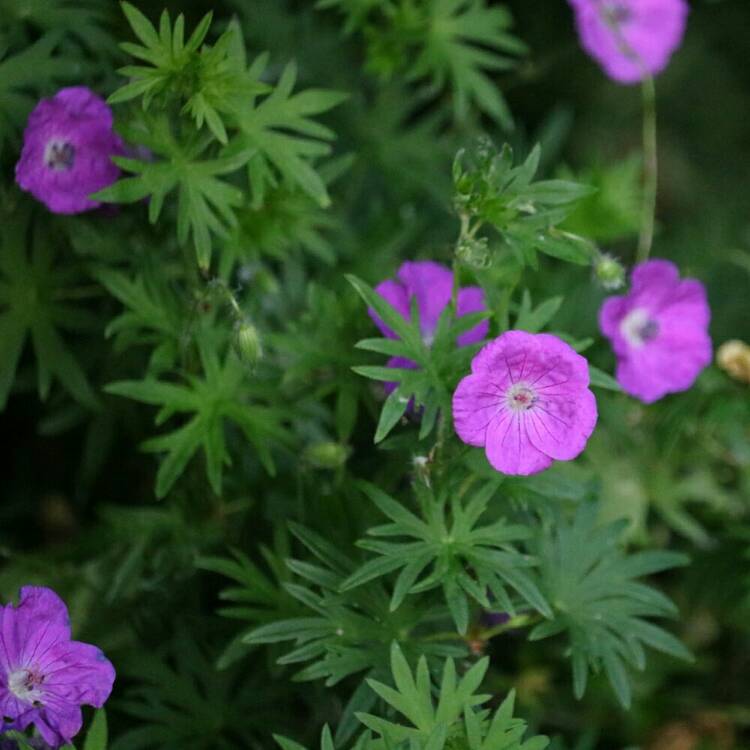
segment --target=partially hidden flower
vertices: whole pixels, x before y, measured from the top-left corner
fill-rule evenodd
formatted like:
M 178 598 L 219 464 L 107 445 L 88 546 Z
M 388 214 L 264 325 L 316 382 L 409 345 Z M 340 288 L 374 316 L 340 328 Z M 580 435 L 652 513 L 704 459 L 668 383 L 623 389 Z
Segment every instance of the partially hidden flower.
M 28 586 L 21 589 L 18 607 L 10 604 L 0 608 L 0 731 L 17 730 L 22 731 L 33 724 L 45 742 L 55 748 L 67 743 L 80 731 L 82 723 L 81 705 L 102 706 L 109 697 L 115 677 L 115 669 L 100 650 L 92 645 L 71 640 L 70 622 L 66 606 L 56 593 L 48 588 Z
M 640 264 L 632 271 L 630 291 L 627 295 L 608 297 L 599 311 L 600 329 L 610 340 L 618 361 L 616 372 L 617 380 L 625 391 L 646 403 L 654 402 L 667 394 L 687 390 L 712 359 L 712 344 L 708 332 L 710 313 L 703 284 L 695 279 L 680 279 L 677 267 L 669 261 L 655 259 Z
M 464 443 L 484 448 L 488 461 L 497 470 L 508 475 L 531 475 L 547 469 L 554 460 L 571 460 L 582 452 L 597 422 L 596 398 L 589 389 L 589 373 L 587 361 L 562 340 L 550 334 L 532 334 L 521 331 L 508 331 L 482 348 L 472 361 L 471 374 L 462 379 L 453 395 L 453 415 L 456 432 Z
M 451 301 L 453 288 L 453 273 L 449 268 L 433 261 L 404 262 L 397 272 L 395 280 L 391 279 L 381 282 L 374 290 L 406 319 L 410 319 L 411 298 L 415 296 L 419 315 L 420 330 L 424 341 L 428 346 L 432 344 L 440 315 Z M 457 296 L 457 316 L 484 311 L 486 307 L 482 289 L 476 285 L 459 289 Z M 480 342 L 487 334 L 489 325 L 486 319 L 459 336 L 457 342 L 460 347 Z M 369 314 L 385 337 L 396 339 L 397 335 L 384 323 L 374 310 L 368 309 Z M 400 357 L 392 357 L 386 365 L 390 367 L 412 369 L 418 367 L 413 361 Z M 387 390 L 393 390 L 396 384 L 387 384 Z
M 574 10 L 577 28 L 581 43 L 586 52 L 598 62 L 609 77 L 621 83 L 632 84 L 641 81 L 645 76 L 658 74 L 666 67 L 672 54 L 679 46 L 684 35 L 689 8 L 685 0 L 569 0 Z
M 120 170 L 110 157 L 125 154 L 124 144 L 113 128 L 113 114 L 107 103 L 87 87 L 78 86 L 64 88 L 51 98 L 41 100 L 30 114 L 24 134 L 23 148 L 15 172 L 18 185 L 48 207 L 52 212 L 62 214 L 75 214 L 98 208 L 103 204 L 88 197 L 118 180 Z
M 718 366 L 727 373 L 734 379 L 745 383 L 750 384 L 750 345 L 740 340 L 730 340 L 723 343 L 719 348 L 717 352 L 716 358 Z

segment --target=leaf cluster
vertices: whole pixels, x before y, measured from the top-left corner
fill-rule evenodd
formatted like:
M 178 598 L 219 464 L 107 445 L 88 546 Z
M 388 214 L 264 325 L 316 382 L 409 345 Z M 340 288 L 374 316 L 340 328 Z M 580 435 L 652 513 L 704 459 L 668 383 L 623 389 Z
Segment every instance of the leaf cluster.
M 383 78 L 389 78 L 396 74 L 417 87 L 417 95 L 423 99 L 434 98 L 447 90 L 450 95 L 453 116 L 458 121 L 467 121 L 474 112 L 485 114 L 505 128 L 512 127 L 512 116 L 493 75 L 516 68 L 518 60 L 526 51 L 526 46 L 512 32 L 512 17 L 506 7 L 481 0 L 387 0 L 383 2 L 368 0 L 320 0 L 319 8 L 335 8 L 346 16 L 345 32 L 362 29 L 367 43 L 367 66 Z
M 361 540 L 358 546 L 378 554 L 354 572 L 342 585 L 344 592 L 399 569 L 389 607 L 396 610 L 407 596 L 440 588 L 460 635 L 467 632 L 470 616 L 470 599 L 486 610 L 496 609 L 514 615 L 516 607 L 509 594 L 508 587 L 520 596 L 524 604 L 550 617 L 552 611 L 527 571 L 535 562 L 512 544 L 532 537 L 532 529 L 522 524 L 510 524 L 502 519 L 480 526 L 480 521 L 496 491 L 495 484 L 487 484 L 467 501 L 461 500 L 455 492 L 449 496 L 447 490 L 436 494 L 427 488 L 419 490 L 422 518 L 416 515 L 372 484 L 363 483 L 361 487 L 391 522 L 368 529 L 369 536 L 392 538 L 396 541 Z
M 329 201 L 325 182 L 312 165 L 315 160 L 329 153 L 334 132 L 312 119 L 343 101 L 343 94 L 316 88 L 294 93 L 297 74 L 294 62 L 285 66 L 275 87 L 261 81 L 267 77 L 268 54 L 259 55 L 248 65 L 240 25 L 232 22 L 212 47 L 204 42 L 211 26 L 211 14 L 206 15 L 185 42 L 185 22 L 182 14 L 173 22 L 164 10 L 157 30 L 143 14 L 127 2 L 122 9 L 141 44 L 124 43 L 125 51 L 150 65 L 128 66 L 120 71 L 132 80 L 109 97 L 113 104 L 141 98 L 142 112 L 134 114 L 122 130 L 129 142 L 140 146 L 140 154 L 115 159 L 120 167 L 132 174 L 97 194 L 100 200 L 126 204 L 149 199 L 149 220 L 153 224 L 159 219 L 166 196 L 177 189 L 177 235 L 183 246 L 191 235 L 200 267 L 208 267 L 215 238 L 226 240 L 237 223 L 236 212 L 252 196 L 255 207 L 262 206 L 267 190 L 284 183 L 325 207 Z M 228 176 L 244 167 L 246 188 L 238 175 Z
M 224 467 L 233 463 L 227 446 L 226 429 L 229 422 L 236 426 L 253 446 L 259 459 L 270 474 L 275 470 L 271 446 L 288 441 L 289 436 L 284 424 L 286 412 L 269 403 L 268 390 L 258 383 L 251 386 L 247 379 L 248 372 L 230 347 L 221 358 L 219 349 L 210 336 L 201 336 L 198 343 L 202 375 L 184 374 L 184 383 L 169 382 L 148 376 L 142 380 L 118 381 L 107 386 L 107 392 L 161 407 L 155 420 L 158 426 L 177 414 L 186 414 L 183 423 L 172 431 L 147 440 L 143 445 L 144 450 L 166 455 L 160 465 L 156 480 L 156 494 L 160 499 L 167 494 L 195 454 L 201 449 L 205 457 L 207 477 L 214 492 L 221 494 Z
M 687 559 L 679 553 L 655 550 L 626 554 L 619 544 L 626 521 L 597 526 L 595 505 L 582 505 L 571 523 L 558 523 L 537 536 L 536 551 L 539 558 L 542 589 L 552 606 L 553 618 L 534 627 L 529 636 L 533 641 L 564 632 L 567 636 L 572 667 L 574 692 L 579 699 L 585 693 L 590 669 L 604 671 L 621 705 L 628 707 L 631 701 L 631 688 L 626 665 L 642 671 L 646 666 L 646 646 L 680 659 L 691 660 L 690 653 L 676 637 L 646 618 L 677 616 L 677 608 L 663 593 L 635 579 L 685 564 Z
M 568 215 L 579 200 L 592 192 L 590 187 L 566 180 L 535 180 L 542 149 L 537 145 L 520 165 L 514 166 L 513 149 L 506 143 L 498 152 L 488 139 L 480 138 L 471 150 L 459 150 L 453 165 L 453 175 L 455 192 L 454 206 L 462 220 L 463 228 L 457 249 L 458 255 L 471 254 L 474 245 L 485 240 L 476 237 L 477 231 L 485 224 L 491 225 L 499 234 L 504 245 L 513 253 L 519 264 L 537 267 L 537 252 L 576 264 L 589 265 L 594 258 L 593 247 L 588 240 L 561 230 L 558 226 Z

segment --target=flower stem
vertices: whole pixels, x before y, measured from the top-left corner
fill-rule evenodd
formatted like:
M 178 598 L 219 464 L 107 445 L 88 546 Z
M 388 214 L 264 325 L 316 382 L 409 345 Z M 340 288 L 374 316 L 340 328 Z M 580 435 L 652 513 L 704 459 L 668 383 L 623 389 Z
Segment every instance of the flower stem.
M 642 262 L 648 259 L 653 241 L 658 181 L 657 119 L 656 112 L 656 96 L 654 80 L 651 75 L 646 75 L 642 82 L 643 126 L 643 147 L 644 169 L 643 197 L 640 232 L 637 256 L 637 261 Z

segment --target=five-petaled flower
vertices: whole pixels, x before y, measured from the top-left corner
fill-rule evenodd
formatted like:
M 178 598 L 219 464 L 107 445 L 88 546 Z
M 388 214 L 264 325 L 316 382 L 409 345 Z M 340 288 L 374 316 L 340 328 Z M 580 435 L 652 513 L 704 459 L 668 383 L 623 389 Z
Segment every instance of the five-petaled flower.
M 665 68 L 672 54 L 679 46 L 684 34 L 688 10 L 686 0 L 569 0 L 574 10 L 578 32 L 584 49 L 599 62 L 608 76 L 621 83 L 630 84 L 639 82 L 647 75 L 657 74 Z
M 67 743 L 82 729 L 81 705 L 102 706 L 110 695 L 116 671 L 100 650 L 94 646 L 72 640 L 67 608 L 57 594 L 48 588 L 27 586 L 21 589 L 18 607 L 10 604 L 0 608 L 0 732 L 14 729 L 23 731 L 31 724 L 35 725 L 45 742 L 54 748 Z
M 421 335 L 425 343 L 431 346 L 441 313 L 451 301 L 453 288 L 453 273 L 449 268 L 432 261 L 403 262 L 397 273 L 397 279 L 383 281 L 374 290 L 406 319 L 410 319 L 410 305 L 412 297 L 416 298 Z M 486 310 L 482 288 L 475 286 L 458 289 L 457 300 L 457 317 Z M 476 326 L 459 336 L 457 342 L 460 347 L 480 342 L 486 336 L 489 325 L 487 321 L 482 321 Z M 385 337 L 396 339 L 396 335 L 373 310 L 369 308 L 370 315 Z M 387 364 L 391 368 L 416 368 L 416 364 L 410 360 L 399 357 L 392 357 Z M 394 384 L 387 384 L 388 391 L 394 388 Z
M 85 86 L 63 88 L 54 97 L 40 101 L 30 115 L 24 134 L 23 148 L 15 170 L 17 183 L 56 214 L 76 214 L 100 207 L 101 203 L 88 197 L 118 180 L 120 171 L 110 157 L 124 154 L 123 142 L 113 129 L 113 115 L 107 103 Z
M 549 467 L 553 460 L 571 460 L 581 453 L 594 429 L 597 419 L 596 401 L 589 387 L 589 374 L 587 361 L 562 340 L 550 334 L 532 334 L 516 330 L 506 332 L 482 348 L 472 361 L 471 373 L 460 381 L 453 395 L 453 413 L 456 432 L 464 443 L 484 448 L 490 464 L 500 472 L 512 475 L 527 475 L 537 473 Z
M 687 390 L 712 359 L 712 346 L 708 331 L 710 312 L 703 283 L 693 279 L 680 279 L 677 267 L 668 260 L 652 260 L 634 267 L 631 288 L 628 295 L 609 297 L 602 306 L 599 315 L 600 329 L 610 339 L 618 360 L 616 378 L 625 391 L 649 404 L 667 394 Z

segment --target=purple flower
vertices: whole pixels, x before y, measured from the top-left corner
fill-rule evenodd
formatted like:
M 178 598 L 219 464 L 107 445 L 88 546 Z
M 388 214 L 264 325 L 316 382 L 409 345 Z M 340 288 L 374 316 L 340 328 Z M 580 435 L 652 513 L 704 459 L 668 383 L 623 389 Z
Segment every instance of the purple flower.
M 46 743 L 54 747 L 68 743 L 81 729 L 82 722 L 81 705 L 102 706 L 110 695 L 115 677 L 114 668 L 99 649 L 91 645 L 71 640 L 70 623 L 66 606 L 56 593 L 47 588 L 27 586 L 21 589 L 18 607 L 10 604 L 0 608 L 0 731 L 24 730 L 33 723 Z
M 374 290 L 406 319 L 410 319 L 410 302 L 412 297 L 416 298 L 419 314 L 419 322 L 423 340 L 430 347 L 441 314 L 452 298 L 453 274 L 449 268 L 432 261 L 403 262 L 397 273 L 397 280 L 387 280 L 380 283 Z M 472 286 L 459 289 L 457 297 L 457 313 L 459 317 L 470 313 L 481 312 L 486 309 L 483 292 L 480 287 Z M 457 342 L 460 347 L 479 342 L 486 336 L 489 325 L 486 319 L 458 337 Z M 368 309 L 369 314 L 384 336 L 394 339 L 399 338 L 380 318 L 373 309 Z M 404 369 L 417 369 L 417 364 L 405 358 L 392 357 L 386 366 Z M 386 384 L 387 390 L 393 390 L 396 384 Z
M 618 361 L 616 375 L 618 381 L 625 391 L 648 404 L 667 394 L 687 390 L 712 359 L 712 346 L 708 331 L 710 313 L 704 286 L 695 279 L 680 280 L 678 269 L 673 263 L 663 260 L 653 260 L 637 265 L 632 273 L 630 294 L 607 298 L 600 309 L 599 320 L 601 331 L 610 339 Z
M 553 460 L 571 460 L 581 453 L 596 424 L 597 412 L 595 397 L 588 388 L 589 376 L 587 361 L 562 340 L 550 334 L 532 334 L 521 331 L 508 331 L 482 348 L 472 361 L 472 373 L 461 380 L 453 395 L 453 413 L 456 432 L 464 443 L 484 448 L 490 464 L 503 474 L 526 475 L 537 473 L 549 467 Z
M 685 30 L 688 8 L 686 0 L 568 0 L 574 9 L 578 31 L 583 48 L 600 63 L 607 75 L 618 82 L 629 84 L 641 81 L 646 74 L 657 74 L 665 68 L 672 54 L 680 44 Z
M 31 194 L 55 213 L 74 214 L 98 208 L 101 203 L 87 197 L 116 181 L 120 172 L 110 157 L 124 154 L 123 142 L 113 129 L 113 117 L 110 107 L 87 87 L 62 88 L 54 97 L 40 101 L 30 115 L 24 135 L 24 142 L 20 158 L 16 166 L 16 180 L 20 187 Z

